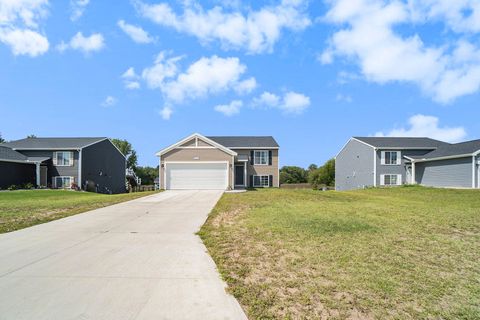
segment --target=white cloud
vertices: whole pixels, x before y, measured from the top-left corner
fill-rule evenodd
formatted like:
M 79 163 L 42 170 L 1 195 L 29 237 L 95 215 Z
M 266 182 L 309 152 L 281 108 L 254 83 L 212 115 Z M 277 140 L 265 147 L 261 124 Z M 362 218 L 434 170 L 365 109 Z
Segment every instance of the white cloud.
M 466 130 L 462 127 L 440 127 L 438 118 L 433 116 L 429 116 L 418 114 L 410 118 L 408 122 L 410 127 L 404 128 L 399 128 L 393 129 L 386 133 L 378 132 L 374 136 L 404 137 L 427 137 L 451 143 L 462 141 L 467 135 Z
M 280 109 L 287 113 L 294 113 L 299 114 L 303 112 L 304 110 L 310 106 L 310 99 L 309 97 L 299 93 L 293 92 L 287 92 L 284 96 L 282 105 L 280 105 Z
M 173 112 L 173 110 L 170 106 L 166 106 L 162 108 L 159 113 L 164 120 L 168 120 L 170 119 Z
M 239 82 L 234 89 L 238 94 L 246 94 L 250 93 L 257 87 L 257 83 L 255 78 L 253 77 L 250 78 Z
M 218 112 L 222 113 L 226 116 L 232 116 L 237 114 L 240 112 L 240 108 L 243 106 L 243 102 L 239 100 L 235 100 L 225 105 L 218 105 L 214 107 L 214 110 Z
M 309 97 L 303 94 L 291 91 L 287 92 L 281 97 L 275 94 L 265 91 L 258 97 L 253 99 L 253 103 L 252 103 L 254 107 L 260 107 L 275 108 L 280 110 L 287 114 L 301 114 L 310 106 L 311 102 Z
M 121 76 L 124 82 L 125 88 L 132 90 L 139 89 L 140 87 L 140 83 L 138 80 L 141 78 L 136 73 L 133 67 L 131 67 L 125 71 Z
M 49 48 L 49 43 L 47 37 L 38 31 L 40 21 L 46 17 L 48 13 L 47 9 L 48 5 L 48 0 L 26 0 L 6 1 L 4 0 L 0 2 L 0 41 L 9 47 L 14 55 L 28 55 L 32 57 L 44 54 Z
M 150 37 L 148 33 L 140 27 L 134 25 L 128 24 L 123 20 L 119 20 L 117 24 L 122 31 L 126 33 L 133 41 L 137 43 L 144 44 L 153 42 L 154 38 Z
M 335 56 L 347 57 L 358 63 L 362 73 L 367 80 L 380 83 L 384 83 L 393 81 L 414 83 L 435 100 L 441 103 L 449 103 L 461 96 L 478 92 L 480 88 L 480 48 L 466 40 L 458 41 L 452 45 L 447 40 L 439 46 L 427 45 L 418 34 L 402 35 L 397 26 L 412 25 L 416 26 L 441 21 L 452 32 L 480 32 L 480 20 L 474 19 L 480 15 L 480 5 L 467 0 L 452 1 L 444 0 L 432 0 L 400 2 L 400 1 L 387 2 L 383 0 L 332 0 L 324 21 L 337 25 L 339 28 L 329 40 L 330 45 L 321 56 L 320 60 L 324 63 L 332 63 Z
M 78 50 L 83 52 L 85 54 L 90 54 L 88 53 L 102 50 L 105 46 L 104 39 L 103 35 L 99 33 L 95 33 L 89 36 L 83 36 L 82 32 L 78 32 L 78 33 L 74 35 L 68 43 L 62 42 L 55 48 L 61 52 L 62 52 L 68 49 Z
M 34 31 L 28 29 L 20 30 L 22 29 L 4 30 L 0 29 L 0 41 L 10 46 L 11 50 L 14 55 L 28 55 L 34 57 L 42 54 L 48 51 L 49 45 L 47 38 L 40 34 Z
M 258 98 L 254 98 L 253 103 L 254 105 L 259 106 L 275 107 L 279 105 L 280 103 L 280 97 L 272 93 L 265 91 Z
M 83 14 L 86 8 L 90 1 L 88 0 L 71 0 L 70 3 L 70 5 L 72 13 L 70 17 L 71 20 L 74 21 L 78 20 Z
M 140 1 L 135 2 L 137 11 L 143 16 L 160 25 L 172 28 L 180 32 L 197 37 L 203 44 L 216 40 L 220 41 L 224 49 L 245 49 L 252 54 L 266 52 L 272 52 L 275 44 L 280 38 L 283 30 L 301 31 L 310 25 L 311 21 L 304 12 L 306 5 L 303 0 L 284 0 L 276 6 L 266 6 L 256 11 L 251 10 L 245 14 L 237 9 L 227 13 L 219 5 L 207 11 L 200 4 L 190 1 L 184 1 L 183 13 L 178 15 L 168 3 L 146 4 Z
M 172 78 L 177 75 L 178 69 L 177 62 L 183 58 L 178 56 L 171 58 L 166 58 L 166 52 L 162 52 L 156 57 L 153 67 L 145 68 L 142 73 L 142 77 L 146 82 L 148 87 L 152 89 L 161 88 L 165 85 L 165 79 Z
M 353 98 L 349 95 L 339 94 L 337 94 L 336 99 L 336 101 L 342 102 L 349 103 L 353 102 Z
M 102 101 L 101 106 L 106 107 L 110 107 L 116 105 L 117 101 L 117 99 L 115 97 L 111 96 L 107 96 L 103 102 Z
M 162 92 L 165 102 L 168 107 L 166 113 L 170 118 L 171 112 L 175 105 L 183 103 L 190 100 L 205 98 L 212 95 L 216 95 L 221 93 L 234 92 L 238 94 L 245 94 L 250 92 L 255 89 L 257 84 L 255 78 L 242 79 L 243 74 L 246 72 L 246 66 L 242 64 L 238 58 L 234 57 L 222 58 L 215 55 L 210 57 L 203 57 L 192 63 L 184 71 L 179 62 L 184 57 L 178 56 L 167 58 L 166 52 L 161 52 L 156 58 L 153 66 L 144 69 L 142 73 L 142 78 L 150 89 L 158 89 Z

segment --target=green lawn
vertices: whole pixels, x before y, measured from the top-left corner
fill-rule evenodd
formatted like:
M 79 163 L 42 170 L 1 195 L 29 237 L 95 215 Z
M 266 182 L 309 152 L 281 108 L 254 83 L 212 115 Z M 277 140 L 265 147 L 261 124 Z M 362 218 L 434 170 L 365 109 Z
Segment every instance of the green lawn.
M 103 207 L 117 203 L 126 201 L 149 195 L 155 192 L 128 193 L 126 194 L 108 195 L 84 192 L 80 192 L 57 190 L 31 190 L 25 191 L 16 191 L 0 192 L 0 233 L 8 232 L 61 218 L 93 209 Z
M 223 276 L 251 319 L 480 319 L 480 192 L 473 190 L 453 190 L 416 187 L 389 188 L 347 192 L 269 189 L 237 194 L 225 194 L 214 209 L 200 234 Z

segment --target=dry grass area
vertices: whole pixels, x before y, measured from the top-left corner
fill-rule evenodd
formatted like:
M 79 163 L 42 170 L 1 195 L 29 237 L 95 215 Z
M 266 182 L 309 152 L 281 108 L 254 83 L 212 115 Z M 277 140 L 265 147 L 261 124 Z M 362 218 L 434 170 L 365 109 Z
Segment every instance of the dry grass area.
M 349 192 L 324 192 L 309 190 L 292 190 L 274 189 L 253 191 L 241 194 L 225 194 L 214 209 L 200 234 L 232 292 L 238 299 L 251 319 L 480 319 L 480 192 L 473 190 L 444 190 L 416 187 L 374 189 Z
M 75 214 L 103 207 L 153 194 L 154 192 L 144 192 L 109 195 L 85 192 L 81 192 L 58 190 L 20 190 L 18 191 L 10 191 L 0 192 L 0 233 L 4 233 L 47 222 Z

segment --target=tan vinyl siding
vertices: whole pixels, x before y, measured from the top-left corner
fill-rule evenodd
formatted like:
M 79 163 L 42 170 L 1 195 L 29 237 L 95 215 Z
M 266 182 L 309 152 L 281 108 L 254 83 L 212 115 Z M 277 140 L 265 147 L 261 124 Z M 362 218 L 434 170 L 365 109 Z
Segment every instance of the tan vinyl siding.
M 192 139 L 188 141 L 181 145 L 181 147 L 192 147 L 196 146 L 195 138 L 193 139 Z
M 249 160 L 247 164 L 247 185 L 249 185 L 249 180 L 251 175 L 273 175 L 273 187 L 277 187 L 279 182 L 278 170 L 279 160 L 279 149 L 272 149 L 272 165 L 251 165 Z M 250 157 L 251 151 L 256 150 L 265 150 L 263 149 L 231 149 L 239 154 L 237 155 L 244 155 Z

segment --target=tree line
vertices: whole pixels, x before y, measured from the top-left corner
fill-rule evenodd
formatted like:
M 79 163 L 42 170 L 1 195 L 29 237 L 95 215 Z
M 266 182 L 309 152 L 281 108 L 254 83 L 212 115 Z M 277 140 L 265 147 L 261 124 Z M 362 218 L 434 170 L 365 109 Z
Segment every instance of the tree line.
M 335 159 L 329 159 L 326 163 L 319 167 L 313 163 L 306 169 L 296 166 L 285 166 L 280 169 L 280 184 L 294 184 L 309 183 L 315 189 L 325 186 L 332 187 L 335 185 Z

